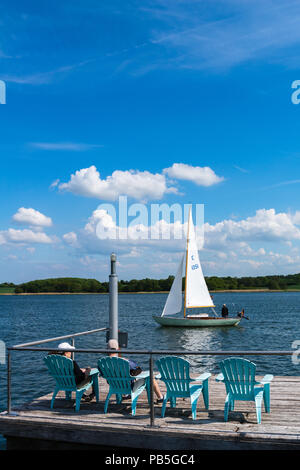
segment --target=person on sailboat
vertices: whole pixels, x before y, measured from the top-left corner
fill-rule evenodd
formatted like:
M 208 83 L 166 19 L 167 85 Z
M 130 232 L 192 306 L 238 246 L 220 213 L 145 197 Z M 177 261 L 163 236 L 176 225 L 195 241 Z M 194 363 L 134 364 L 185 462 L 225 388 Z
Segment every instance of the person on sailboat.
M 226 305 L 227 304 L 223 304 L 222 310 L 221 313 L 222 317 L 226 318 L 227 316 L 228 318 L 228 309 Z
M 242 312 L 240 312 L 236 315 L 241 318 L 245 318 L 245 319 L 249 320 L 249 318 L 245 316 L 245 312 L 243 308 L 241 311 Z
M 125 359 L 129 362 L 130 368 L 130 375 L 137 377 L 142 371 L 141 367 L 138 366 L 138 364 L 131 360 L 123 357 L 123 359 Z M 154 378 L 153 380 L 153 389 L 157 397 L 157 403 L 162 403 L 163 401 L 163 396 L 161 392 L 158 384 Z M 119 350 L 119 346 L 118 341 L 114 339 L 110 339 L 107 345 L 107 349 L 114 350 Z M 115 352 L 117 353 L 109 353 L 110 358 L 111 357 L 121 357 L 119 353 Z M 123 399 L 129 399 L 131 395 L 123 397 Z M 143 380 L 145 379 L 140 379 Z
M 241 312 L 240 312 L 236 315 L 241 318 L 244 317 L 244 309 L 242 309 Z

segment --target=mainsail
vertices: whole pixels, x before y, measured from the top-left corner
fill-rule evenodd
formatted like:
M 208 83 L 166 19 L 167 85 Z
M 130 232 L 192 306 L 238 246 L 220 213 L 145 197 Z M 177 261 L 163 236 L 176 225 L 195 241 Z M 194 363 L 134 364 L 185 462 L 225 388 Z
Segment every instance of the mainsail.
M 183 255 L 180 263 L 170 291 L 165 305 L 161 316 L 166 315 L 171 315 L 180 312 L 182 308 L 182 271 L 183 267 L 184 255 Z
M 194 227 L 190 210 L 189 216 L 189 220 L 187 242 L 186 278 L 185 305 L 186 308 L 204 307 L 214 307 L 214 305 L 208 290 L 203 274 L 199 258 Z
M 185 287 L 184 305 L 185 309 L 188 308 L 214 307 L 214 305 L 208 290 L 203 274 L 199 258 L 194 227 L 191 214 L 189 210 L 188 230 L 187 237 L 187 244 L 186 257 L 184 254 L 181 260 L 164 308 L 161 316 L 174 314 L 180 312 L 182 308 L 182 274 L 184 257 L 186 260 L 186 270 L 185 274 L 186 278 Z

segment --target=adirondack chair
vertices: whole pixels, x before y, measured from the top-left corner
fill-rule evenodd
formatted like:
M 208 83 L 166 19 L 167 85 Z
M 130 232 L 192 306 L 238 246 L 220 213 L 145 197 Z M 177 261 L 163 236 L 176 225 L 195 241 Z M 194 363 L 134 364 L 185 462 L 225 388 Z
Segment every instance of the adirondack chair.
M 229 411 L 234 411 L 234 402 L 237 400 L 250 401 L 254 401 L 256 405 L 256 412 L 258 425 L 261 423 L 261 405 L 263 400 L 264 402 L 265 412 L 270 413 L 270 383 L 274 377 L 271 374 L 265 375 L 261 381 L 255 381 L 256 364 L 244 358 L 234 358 L 236 357 L 223 360 L 219 365 L 221 369 L 222 373 L 216 377 L 216 381 L 223 382 L 225 385 L 227 394 L 224 409 L 224 420 L 228 422 Z
M 44 361 L 48 368 L 50 374 L 55 380 L 56 384 L 52 398 L 50 407 L 53 408 L 56 396 L 59 391 L 65 391 L 66 399 L 71 399 L 71 395 L 73 391 L 76 393 L 76 401 L 75 412 L 79 411 L 80 407 L 80 403 L 83 393 L 87 390 L 94 384 L 94 388 L 96 396 L 96 401 L 99 402 L 99 398 L 98 377 L 99 373 L 98 369 L 92 369 L 90 374 L 92 378 L 92 381 L 87 383 L 80 387 L 80 384 L 76 386 L 73 361 L 70 359 L 61 355 L 52 354 L 45 357 Z
M 116 400 L 119 405 L 122 401 L 122 395 L 131 395 L 131 401 L 132 415 L 135 416 L 136 412 L 136 406 L 138 398 L 142 392 L 146 389 L 148 398 L 148 402 L 150 402 L 149 389 L 149 377 L 150 375 L 148 371 L 143 372 L 135 377 L 131 376 L 129 362 L 125 359 L 117 357 L 105 357 L 98 360 L 98 367 L 100 374 L 109 384 L 109 391 L 106 398 L 104 409 L 104 413 L 107 413 L 108 406 L 111 395 L 116 395 Z
M 210 373 L 204 373 L 195 378 L 190 378 L 190 365 L 188 361 L 176 356 L 166 356 L 168 357 L 163 357 L 156 362 L 159 372 L 159 374 L 155 377 L 165 382 L 166 386 L 166 393 L 164 397 L 162 408 L 161 417 L 164 417 L 167 403 L 169 399 L 171 408 L 176 407 L 176 398 L 182 397 L 190 398 L 191 401 L 192 417 L 194 421 L 196 418 L 196 414 L 197 402 L 200 395 L 202 393 L 206 410 L 209 410 L 209 402 L 208 379 L 211 375 Z M 198 382 L 201 381 L 202 383 L 195 384 L 194 382 Z

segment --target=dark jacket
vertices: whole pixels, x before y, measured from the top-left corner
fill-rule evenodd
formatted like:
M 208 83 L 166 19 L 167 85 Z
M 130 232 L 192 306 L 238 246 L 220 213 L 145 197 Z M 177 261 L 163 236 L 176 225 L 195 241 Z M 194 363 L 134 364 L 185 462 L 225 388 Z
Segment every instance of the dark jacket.
M 85 380 L 85 373 L 82 371 L 77 363 L 78 362 L 73 361 L 74 367 L 74 372 L 76 385 L 77 385 Z
M 224 317 L 228 316 L 228 308 L 225 306 L 222 307 L 222 313 L 221 311 L 222 317 Z

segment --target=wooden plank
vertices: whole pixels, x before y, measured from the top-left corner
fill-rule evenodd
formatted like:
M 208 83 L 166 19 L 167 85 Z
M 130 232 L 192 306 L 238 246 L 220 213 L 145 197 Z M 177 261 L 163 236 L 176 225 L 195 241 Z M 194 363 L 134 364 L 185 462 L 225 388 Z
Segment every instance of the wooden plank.
M 275 377 L 271 385 L 271 414 L 266 414 L 263 410 L 261 426 L 257 424 L 254 402 L 236 402 L 235 410 L 229 414 L 229 421 L 224 423 L 224 415 L 225 387 L 212 377 L 209 382 L 210 392 L 210 411 L 206 411 L 201 397 L 198 403 L 197 420 L 192 420 L 189 400 L 178 399 L 176 408 L 172 409 L 167 406 L 165 418 L 160 418 L 161 406 L 155 405 L 155 428 L 150 427 L 149 407 L 145 393 L 138 400 L 136 417 L 130 415 L 130 401 L 117 405 L 112 401 L 106 416 L 103 412 L 104 401 L 108 390 L 106 382 L 100 378 L 100 402 L 82 403 L 80 411 L 75 414 L 73 401 L 65 401 L 63 392 L 59 394 L 53 410 L 50 409 L 51 393 L 17 408 L 18 416 L 0 415 L 0 432 L 11 438 L 27 438 L 83 444 L 123 446 L 130 448 L 161 449 L 240 449 L 263 448 L 269 449 L 284 448 L 300 448 L 300 399 L 299 395 L 300 377 Z M 162 383 L 161 390 L 165 391 Z

